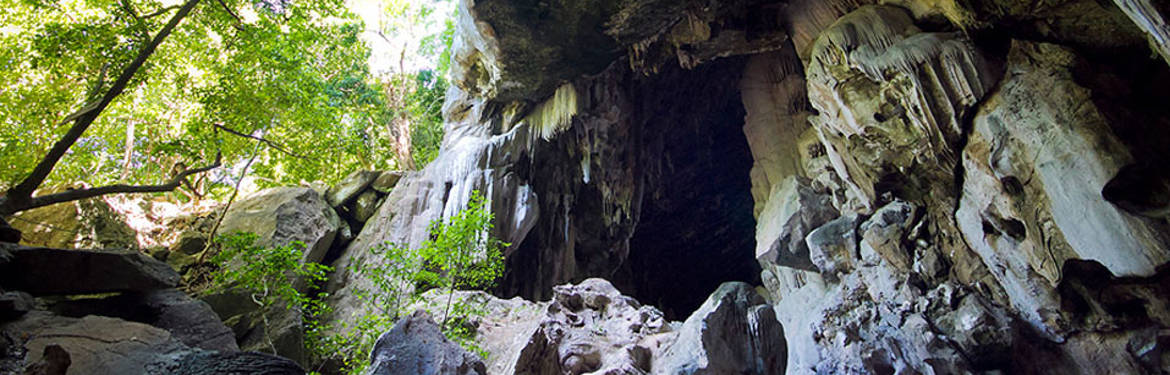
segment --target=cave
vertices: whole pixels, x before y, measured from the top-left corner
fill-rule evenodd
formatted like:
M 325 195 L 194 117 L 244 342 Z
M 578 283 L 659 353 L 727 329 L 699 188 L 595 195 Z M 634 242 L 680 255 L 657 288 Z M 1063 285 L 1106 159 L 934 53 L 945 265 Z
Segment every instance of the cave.
M 753 160 L 743 129 L 745 113 L 738 86 L 745 59 L 736 58 L 718 61 L 693 70 L 668 69 L 641 86 L 639 110 L 645 135 L 643 143 L 645 191 L 641 202 L 641 214 L 631 236 L 629 257 L 619 273 L 618 287 L 644 303 L 658 307 L 672 320 L 686 319 L 724 281 L 742 281 L 759 286 L 760 269 L 755 259 L 755 224 L 750 174 Z

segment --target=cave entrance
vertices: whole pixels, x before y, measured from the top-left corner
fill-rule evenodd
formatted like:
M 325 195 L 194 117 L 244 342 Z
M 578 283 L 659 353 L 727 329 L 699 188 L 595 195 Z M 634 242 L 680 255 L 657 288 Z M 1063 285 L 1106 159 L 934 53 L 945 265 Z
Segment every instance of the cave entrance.
M 672 320 L 686 319 L 724 281 L 741 281 L 759 285 L 760 269 L 755 257 L 755 224 L 750 175 L 753 159 L 743 130 L 745 113 L 738 86 L 745 62 L 742 58 L 730 58 L 703 65 L 693 70 L 675 69 L 661 72 L 644 85 L 640 97 L 647 159 L 643 165 L 647 166 L 641 215 L 630 241 L 630 253 L 621 273 L 619 288 L 644 303 L 658 307 Z

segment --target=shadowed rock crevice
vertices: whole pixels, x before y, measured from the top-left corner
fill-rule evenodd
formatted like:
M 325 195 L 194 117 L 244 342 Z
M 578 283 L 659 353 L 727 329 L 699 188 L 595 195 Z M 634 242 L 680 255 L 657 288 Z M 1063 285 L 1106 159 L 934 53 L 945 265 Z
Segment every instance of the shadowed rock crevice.
M 656 83 L 644 89 L 645 127 L 649 133 L 658 135 L 644 146 L 648 153 L 647 190 L 642 201 L 642 214 L 630 241 L 630 257 L 624 268 L 628 285 L 617 284 L 642 302 L 659 306 L 670 319 L 681 319 L 690 314 L 717 286 L 726 281 L 744 281 L 758 284 L 759 267 L 754 260 L 755 238 L 750 174 L 752 159 L 742 128 L 745 114 L 737 87 L 743 59 L 717 62 L 696 70 L 663 72 Z

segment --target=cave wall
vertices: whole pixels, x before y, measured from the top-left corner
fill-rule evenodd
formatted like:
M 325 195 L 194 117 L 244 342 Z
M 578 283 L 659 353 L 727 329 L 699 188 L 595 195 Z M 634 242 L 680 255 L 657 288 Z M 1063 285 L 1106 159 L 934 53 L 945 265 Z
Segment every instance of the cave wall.
M 508 273 L 496 294 L 546 299 L 555 285 L 591 277 L 609 277 L 624 293 L 671 310 L 679 319 L 722 280 L 760 281 L 784 329 L 789 373 L 957 373 L 996 370 L 1012 373 L 1156 373 L 1170 368 L 1163 349 L 1170 340 L 1164 265 L 1170 260 L 1170 179 L 1164 171 L 1170 114 L 1162 102 L 1170 83 L 1165 5 L 1148 0 L 976 1 L 920 0 L 663 1 L 563 2 L 461 1 L 453 83 L 444 111 L 448 129 L 439 158 L 424 170 L 407 175 L 347 250 L 347 256 L 368 257 L 367 248 L 383 241 L 416 244 L 426 238 L 425 225 L 462 209 L 472 189 L 486 192 L 496 216 L 495 234 L 507 243 Z M 344 255 L 330 286 L 340 319 L 362 307 L 350 291 L 357 280 L 346 274 Z M 571 25 L 545 37 L 550 25 L 525 18 L 537 14 Z

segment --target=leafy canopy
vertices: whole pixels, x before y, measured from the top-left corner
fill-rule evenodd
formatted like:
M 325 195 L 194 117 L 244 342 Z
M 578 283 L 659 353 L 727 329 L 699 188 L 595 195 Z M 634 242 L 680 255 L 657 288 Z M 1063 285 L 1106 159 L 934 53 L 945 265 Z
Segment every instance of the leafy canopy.
M 262 187 L 320 180 L 333 183 L 353 169 L 396 169 L 403 162 L 392 157 L 395 145 L 389 136 L 391 119 L 403 113 L 430 127 L 423 132 L 424 146 L 437 145 L 434 127 L 446 82 L 433 72 L 402 74 L 421 82 L 406 92 L 409 99 L 397 102 L 388 97 L 387 86 L 397 83 L 371 75 L 368 65 L 370 49 L 360 36 L 369 28 L 339 0 L 203 0 L 147 61 L 124 92 L 99 117 L 52 172 L 47 186 L 83 182 L 90 185 L 155 183 L 180 169 L 207 164 L 221 151 L 229 167 L 251 157 L 254 140 L 231 134 L 225 129 L 270 140 L 278 147 L 263 147 L 252 173 Z M 103 94 L 116 76 L 175 12 L 173 1 L 135 0 L 0 0 L 0 81 L 0 189 L 9 188 L 25 176 L 69 126 L 68 116 Z M 223 169 L 212 172 L 213 183 L 230 175 Z M 226 192 L 228 184 L 208 184 Z

